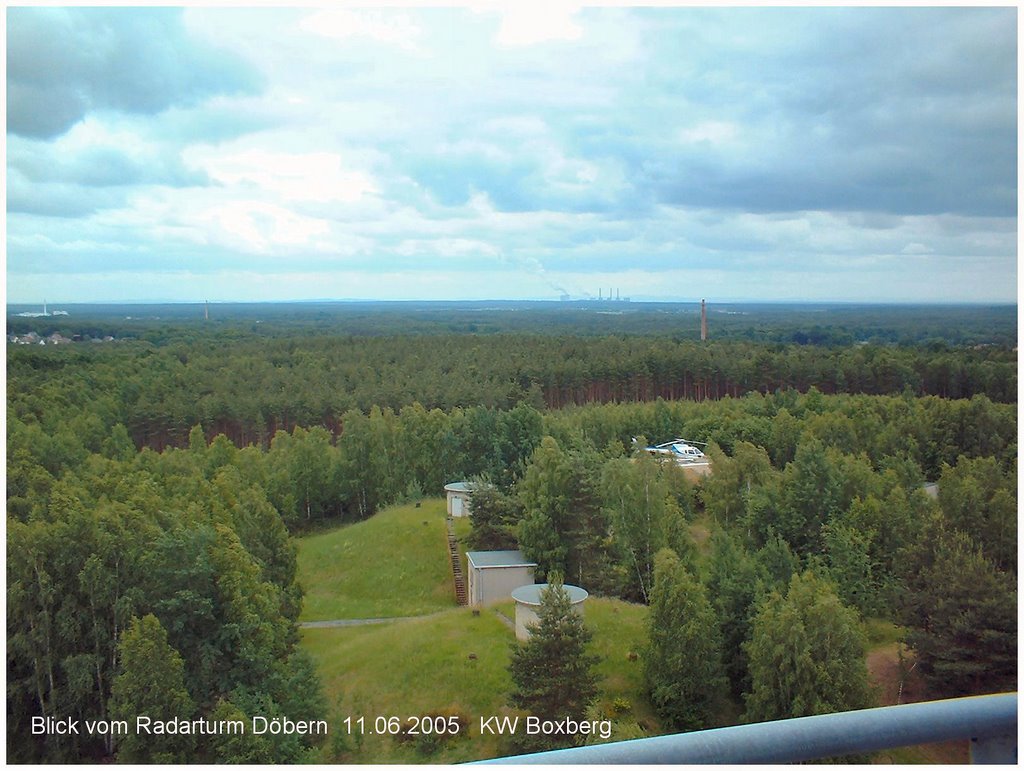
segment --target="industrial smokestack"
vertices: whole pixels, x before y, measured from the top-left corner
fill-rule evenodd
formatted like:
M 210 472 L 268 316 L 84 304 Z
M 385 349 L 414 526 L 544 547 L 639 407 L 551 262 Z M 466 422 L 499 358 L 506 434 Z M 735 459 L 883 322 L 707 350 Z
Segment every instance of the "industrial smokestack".
M 707 324 L 706 303 L 704 299 L 702 299 L 701 304 L 701 341 L 706 341 L 707 337 Z

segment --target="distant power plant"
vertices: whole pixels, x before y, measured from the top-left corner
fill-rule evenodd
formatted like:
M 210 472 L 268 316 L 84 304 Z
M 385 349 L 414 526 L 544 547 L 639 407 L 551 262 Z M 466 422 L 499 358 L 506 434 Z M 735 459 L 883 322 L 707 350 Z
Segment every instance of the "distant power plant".
M 631 302 L 630 297 L 621 297 L 620 292 L 618 288 L 610 288 L 607 296 L 604 297 L 603 288 L 599 288 L 599 293 L 597 299 L 590 295 L 580 298 L 575 298 L 568 294 L 561 294 L 560 300 L 566 302 L 573 301 L 594 302 L 592 301 L 603 302 Z
M 67 311 L 59 310 L 48 311 L 45 299 L 43 302 L 42 312 L 27 311 L 16 314 L 17 316 L 22 317 L 33 318 L 59 316 L 65 316 L 69 315 Z

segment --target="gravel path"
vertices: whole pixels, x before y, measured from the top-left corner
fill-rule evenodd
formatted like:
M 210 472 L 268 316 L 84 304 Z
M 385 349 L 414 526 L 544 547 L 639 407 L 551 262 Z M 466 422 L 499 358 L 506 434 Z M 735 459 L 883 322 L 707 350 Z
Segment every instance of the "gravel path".
M 350 619 L 343 619 L 300 622 L 299 628 L 318 628 L 341 627 L 377 624 L 399 621 L 409 620 L 415 618 L 422 618 L 425 616 L 411 616 L 407 617 L 372 618 Z
M 514 621 L 506 616 L 502 613 L 496 610 L 495 609 L 495 614 L 498 618 L 501 621 L 508 627 L 514 631 L 516 630 L 516 625 Z

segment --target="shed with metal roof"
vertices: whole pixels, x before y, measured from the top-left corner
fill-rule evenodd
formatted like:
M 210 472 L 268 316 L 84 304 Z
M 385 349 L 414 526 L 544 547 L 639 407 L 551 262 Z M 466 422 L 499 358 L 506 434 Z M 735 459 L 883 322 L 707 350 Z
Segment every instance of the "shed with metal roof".
M 533 584 L 536 563 L 528 560 L 519 550 L 467 551 L 468 583 L 468 600 L 470 605 L 479 605 L 499 600 L 508 599 L 517 587 Z

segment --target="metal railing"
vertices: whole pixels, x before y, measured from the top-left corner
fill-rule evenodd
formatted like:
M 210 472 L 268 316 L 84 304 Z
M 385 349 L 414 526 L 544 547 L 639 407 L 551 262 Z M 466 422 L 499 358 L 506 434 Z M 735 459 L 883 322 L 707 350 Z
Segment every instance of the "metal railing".
M 885 749 L 961 739 L 969 739 L 972 763 L 1017 764 L 1017 693 L 1009 693 L 908 704 L 728 727 L 679 734 L 593 745 L 488 760 L 483 763 L 514 764 L 722 764 L 787 763 L 871 752 Z

